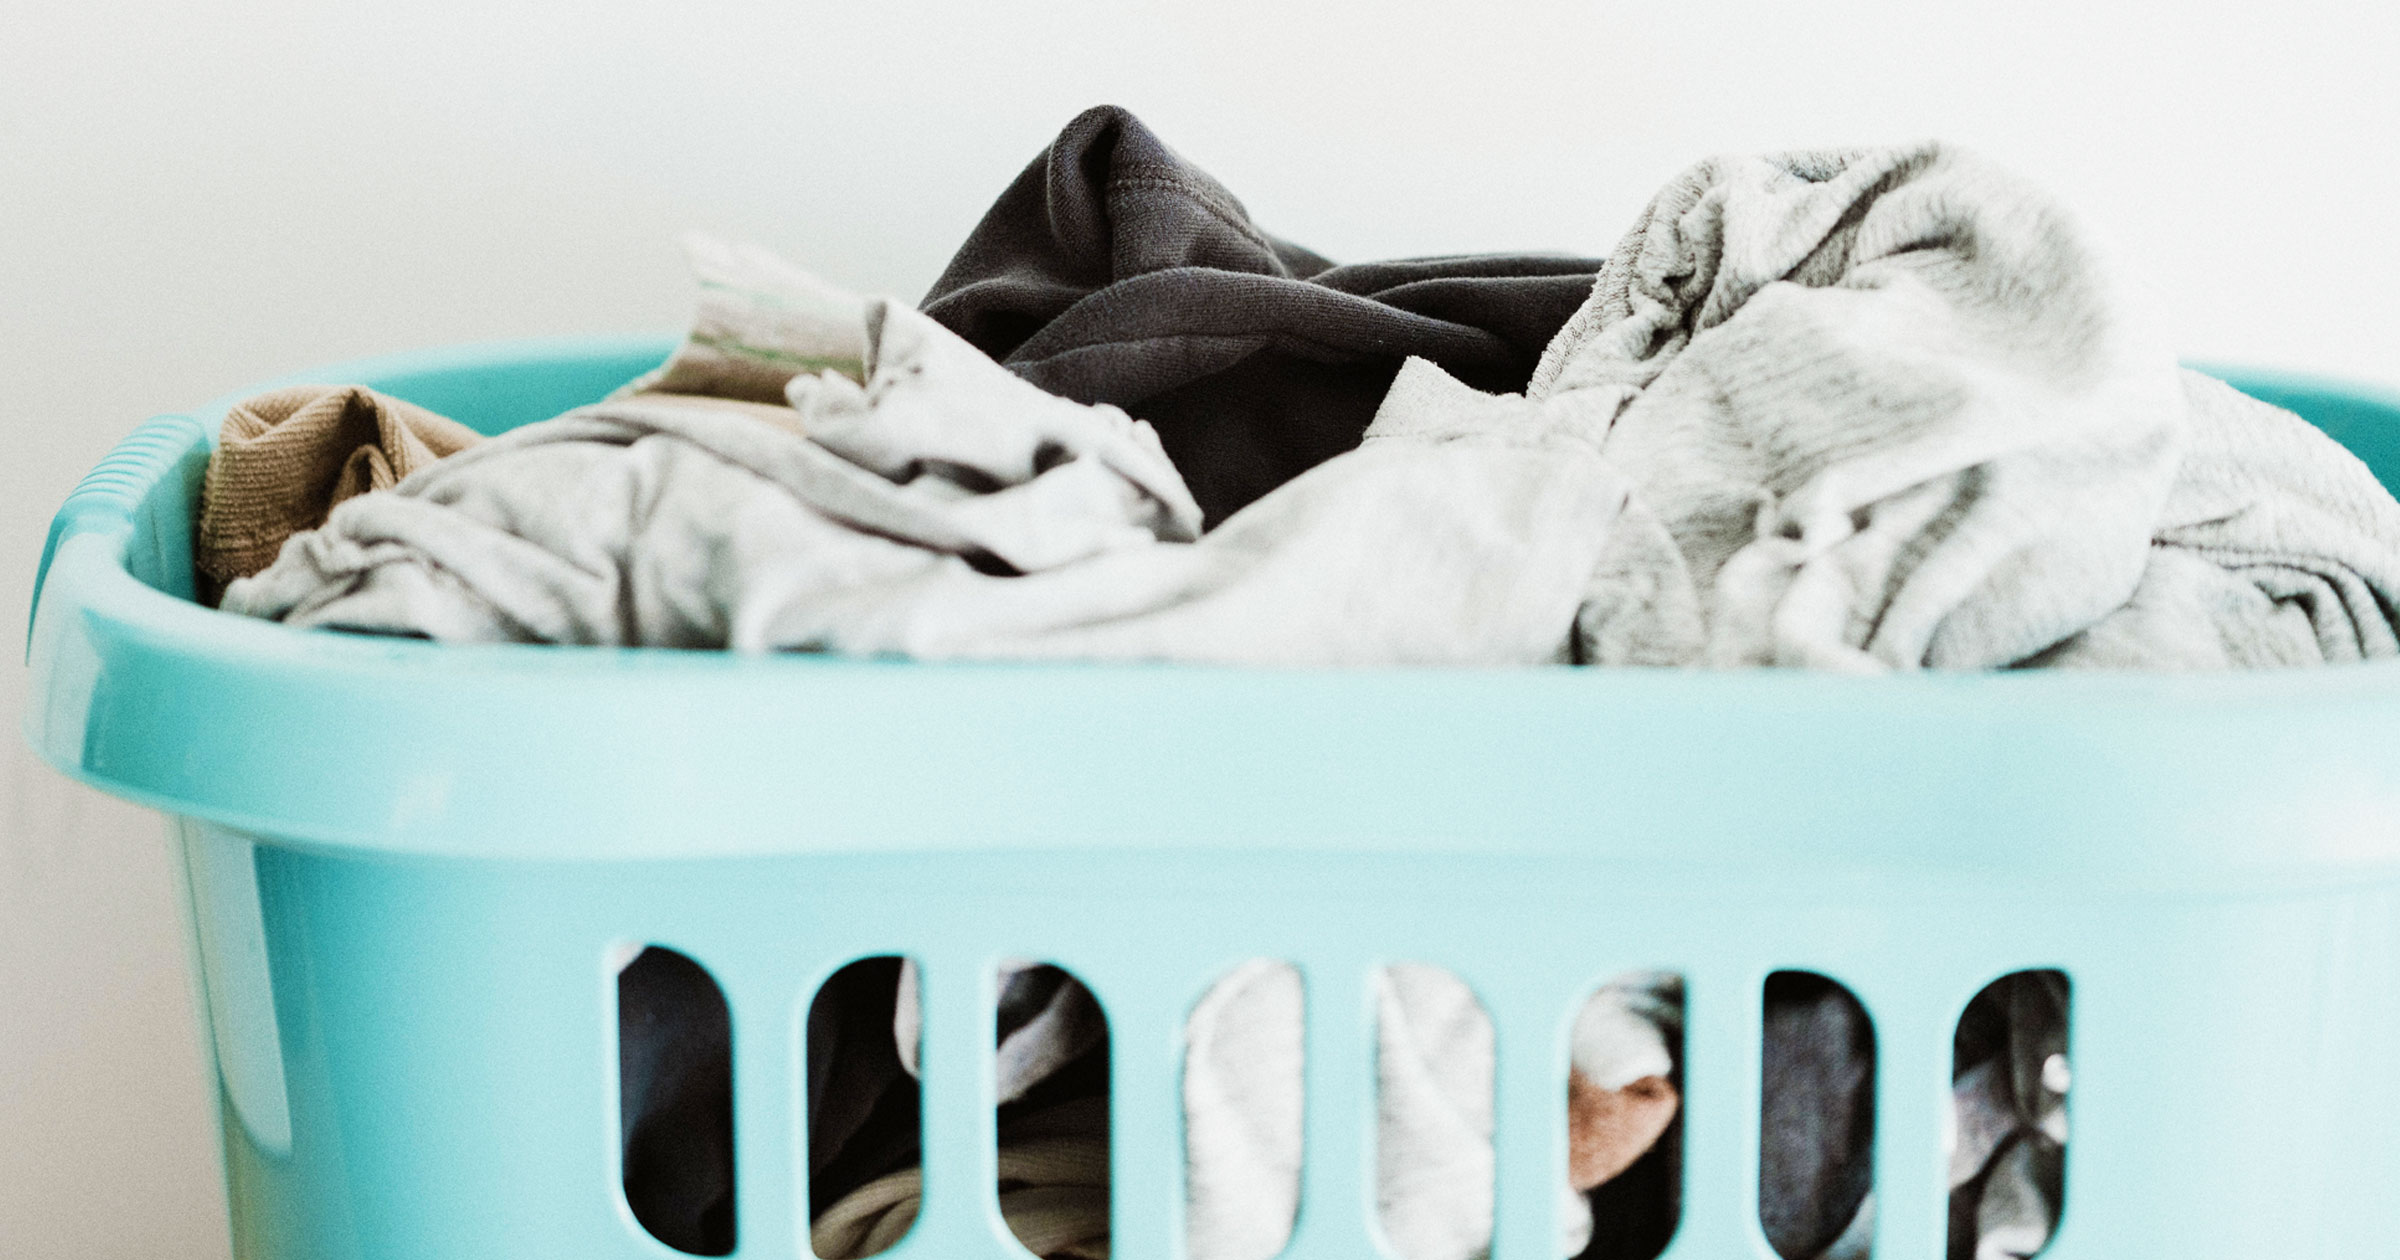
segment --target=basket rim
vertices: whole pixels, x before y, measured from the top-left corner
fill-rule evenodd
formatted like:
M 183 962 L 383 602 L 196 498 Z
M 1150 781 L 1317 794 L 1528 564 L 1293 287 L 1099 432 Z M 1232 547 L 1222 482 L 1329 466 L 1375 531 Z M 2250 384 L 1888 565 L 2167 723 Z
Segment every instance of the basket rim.
M 147 423 L 106 458 L 60 508 L 34 599 L 26 734 L 59 769 L 127 799 L 286 841 L 406 852 L 585 858 L 997 847 L 1313 847 L 1357 852 L 1532 851 L 1632 855 L 1684 829 L 1781 828 L 1819 838 L 1809 870 L 1923 871 L 1926 842 L 1906 840 L 1912 811 L 1963 807 L 2007 816 L 1963 825 L 1934 868 L 2002 876 L 2017 862 L 1976 844 L 2032 827 L 2052 868 L 2127 871 L 2155 858 L 2152 848 L 2102 842 L 2106 826 L 2178 826 L 2225 872 L 2400 870 L 2400 661 L 2245 674 L 2007 672 L 1854 678 L 1796 671 L 1631 671 L 1564 667 L 1279 669 L 1173 664 L 954 663 L 555 645 L 456 645 L 311 632 L 209 609 L 142 582 L 127 565 L 136 548 L 162 546 L 141 514 L 152 491 L 206 452 L 226 408 L 260 389 L 315 379 L 393 384 L 527 364 L 637 365 L 666 355 L 671 337 L 575 337 L 452 346 L 311 368 Z M 2400 415 L 2400 391 L 2309 374 L 2208 367 L 2246 390 L 2338 398 Z M 1725 843 L 1710 859 L 1748 868 L 1801 869 L 1758 840 Z M 2274 784 L 2280 814 L 2234 783 Z M 1799 798 L 1859 795 L 1851 806 Z

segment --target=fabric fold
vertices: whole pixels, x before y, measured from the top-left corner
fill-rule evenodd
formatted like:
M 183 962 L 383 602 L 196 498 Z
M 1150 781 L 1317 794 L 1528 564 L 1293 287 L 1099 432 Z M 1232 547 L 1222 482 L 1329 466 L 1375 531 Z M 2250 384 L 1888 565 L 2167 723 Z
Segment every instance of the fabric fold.
M 838 624 L 849 609 L 874 605 L 873 593 L 946 575 L 952 580 L 1062 566 L 1107 551 L 1195 535 L 1198 513 L 1144 427 L 1115 411 L 1071 404 L 1026 385 L 913 312 L 882 304 L 860 322 L 875 368 L 863 387 L 831 373 L 791 380 L 794 425 L 760 424 L 753 415 L 659 393 L 635 394 L 514 431 L 436 466 L 390 493 L 347 504 L 328 528 L 303 536 L 273 567 L 228 592 L 228 608 L 292 622 L 451 639 L 762 649 L 813 645 L 778 637 L 803 609 Z
M 1213 526 L 1303 471 L 1354 446 L 1404 358 L 1424 356 L 1484 390 L 1522 389 L 1543 347 L 1589 291 L 1597 260 L 1559 255 L 1466 255 L 1342 266 L 1260 229 L 1234 195 L 1121 108 L 1100 106 L 1075 117 L 999 197 L 920 304 L 926 313 L 1038 386 L 1077 401 L 1118 405 L 1153 424 Z
M 793 265 L 765 248 L 693 231 L 681 241 L 698 290 L 692 326 L 661 367 L 625 387 L 617 396 L 648 392 L 717 397 L 755 403 L 782 404 L 787 384 L 796 376 L 835 373 L 856 381 L 865 379 L 865 301 Z
M 2186 439 L 2177 369 L 2068 214 L 2021 180 L 1945 145 L 1906 148 L 1716 159 L 1692 168 L 1661 192 L 1605 265 L 1589 300 L 1547 349 L 1525 395 L 1540 413 L 1570 412 L 1606 429 L 1603 451 L 1680 553 L 1701 621 L 1676 637 L 1700 645 L 1690 664 L 1801 666 L 1856 671 L 2007 666 L 2052 646 L 2121 606 L 2137 584 Z M 1615 635 L 1597 618 L 1585 628 L 1598 664 L 1658 663 L 1654 640 Z
M 1542 663 L 1578 660 L 1574 623 L 1592 572 L 1632 564 L 1614 527 L 1629 490 L 1598 458 L 1595 434 L 1570 423 L 1527 429 L 1518 408 L 1496 402 L 1423 431 L 1375 428 L 1360 449 L 1300 477 L 1203 538 L 1198 507 L 1148 426 L 1111 407 L 1078 405 L 1030 386 L 920 314 L 880 301 L 859 308 L 862 382 L 829 371 L 785 380 L 789 423 L 758 424 L 754 405 L 643 391 L 514 431 L 342 512 L 228 597 L 228 608 L 302 624 L 462 641 L 497 640 L 979 657 L 1205 660 L 1253 664 Z
M 1002 1127 L 997 1158 L 999 1206 L 1003 1220 L 1027 1251 L 1046 1260 L 1107 1260 L 1109 1255 L 1108 1152 L 1107 1111 L 1104 1098 L 1074 1100 Z M 919 1212 L 924 1186 L 922 1168 L 902 1168 L 856 1189 L 815 1217 L 810 1226 L 810 1251 L 822 1260 L 857 1260 L 889 1248 L 907 1235 Z
M 389 488 L 417 470 L 482 441 L 481 436 L 465 426 L 410 403 L 360 386 L 298 385 L 260 394 L 234 406 L 225 416 L 203 480 L 192 561 L 210 601 L 223 584 L 268 568 L 289 536 L 322 526 L 334 506 L 368 492 Z
M 2161 514 L 2142 581 L 2126 604 L 2028 665 L 2057 668 L 2270 668 L 2390 658 L 2400 651 L 2400 505 L 2358 458 L 2310 423 L 2195 372 L 2181 377 L 2191 438 L 2174 488 Z

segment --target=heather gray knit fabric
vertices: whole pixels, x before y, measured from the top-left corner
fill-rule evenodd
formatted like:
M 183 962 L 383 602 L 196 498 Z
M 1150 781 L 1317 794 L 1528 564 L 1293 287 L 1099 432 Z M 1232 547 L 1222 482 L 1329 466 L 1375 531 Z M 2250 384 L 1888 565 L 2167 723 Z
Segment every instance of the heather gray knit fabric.
M 1285 664 L 1414 663 L 1778 664 L 1856 670 L 2044 665 L 2258 665 L 2388 654 L 2400 511 L 2356 462 L 2300 421 L 2176 369 L 2070 217 L 2019 180 L 1966 154 L 1933 146 L 1706 161 L 1667 187 L 1624 239 L 1520 396 L 1482 394 L 1422 360 L 1402 369 L 1360 449 L 1326 462 L 1192 544 L 1199 517 L 1147 427 L 1035 391 L 912 311 L 862 305 L 762 252 L 695 240 L 705 324 L 678 354 L 684 384 L 752 398 L 780 380 L 805 436 L 658 409 L 668 398 L 636 395 L 522 431 L 338 516 L 228 606 L 302 623 L 469 638 L 888 652 L 924 657 L 1149 658 Z M 854 343 L 871 363 L 785 377 Z
M 1522 429 L 1605 430 L 1603 457 L 1635 486 L 1622 528 L 1663 529 L 1675 558 L 1594 580 L 1577 629 L 1585 660 L 1601 664 L 1788 665 L 1853 670 L 2064 665 L 2193 668 L 2348 661 L 2400 652 L 2391 617 L 2400 589 L 2400 508 L 2358 461 L 2300 419 L 2174 365 L 2073 219 L 2023 182 L 1971 156 L 1933 144 L 1909 149 L 1710 160 L 1662 191 L 1604 268 L 1592 298 L 1551 345 L 1525 396 L 1481 403 L 1520 408 Z M 1376 424 L 1384 429 L 1432 425 L 1478 404 L 1430 363 L 1403 370 Z M 1626 541 L 1617 553 L 1659 556 Z
M 1558 662 L 1575 658 L 1572 627 L 1590 575 L 1647 569 L 1658 535 L 1612 529 L 1628 491 L 1571 423 L 1539 434 L 1514 427 L 1512 408 L 1469 400 L 1435 424 L 1372 430 L 1365 447 L 1309 472 L 1197 542 L 1198 512 L 1147 428 L 1112 408 L 1072 404 L 1026 384 L 918 313 L 880 302 L 868 308 L 866 384 L 829 372 L 788 383 L 797 430 L 655 394 L 619 399 L 515 431 L 382 494 L 344 504 L 324 529 L 295 540 L 270 569 L 228 591 L 226 608 L 299 624 L 472 640 L 819 650 L 912 655 L 1176 659 L 1289 664 Z M 1630 614 L 1611 627 L 1637 636 L 1646 619 Z
M 2358 459 L 2308 422 L 2198 374 L 2183 377 L 2190 442 L 2170 498 L 2162 513 L 2142 582 L 2126 605 L 2030 664 L 2051 667 L 2252 668 L 2363 660 L 2400 654 L 2394 611 L 2400 608 L 2400 506 Z
M 1113 409 L 1068 403 L 1020 381 L 916 312 L 876 303 L 862 324 L 870 358 L 864 388 L 832 372 L 794 382 L 792 424 L 761 423 L 753 412 L 660 394 L 622 398 L 517 430 L 378 494 L 352 500 L 319 531 L 296 538 L 269 569 L 227 591 L 225 608 L 300 624 L 478 640 L 762 649 L 819 645 L 786 636 L 799 624 L 828 636 L 883 606 L 883 595 L 950 575 L 964 579 L 1064 565 L 1115 549 L 1195 536 L 1199 513 L 1147 428 Z
M 2121 606 L 2140 579 L 2151 530 L 2173 482 L 2186 427 L 2174 363 L 2137 318 L 2069 217 L 2021 181 L 1971 157 L 1933 147 L 1710 160 L 1689 170 L 1656 198 L 1604 268 L 1591 299 L 1548 349 L 1523 402 L 1528 424 L 1606 425 L 1605 453 L 1676 547 L 1696 612 L 1672 658 L 1716 665 L 1778 664 L 1856 670 L 2006 666 L 2054 644 Z M 1594 663 L 1651 662 L 1662 656 L 1645 636 L 1611 635 L 1606 612 L 1586 616 Z M 1452 408 L 1430 364 L 1414 364 L 1399 378 L 1380 424 L 1398 407 Z

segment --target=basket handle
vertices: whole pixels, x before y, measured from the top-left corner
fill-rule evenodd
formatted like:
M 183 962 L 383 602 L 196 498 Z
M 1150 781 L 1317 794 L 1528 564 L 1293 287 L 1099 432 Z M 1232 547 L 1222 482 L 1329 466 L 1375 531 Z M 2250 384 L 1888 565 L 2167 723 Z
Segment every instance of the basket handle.
M 183 459 L 208 448 L 206 428 L 195 418 L 182 414 L 165 414 L 148 419 L 114 447 L 75 487 L 53 518 L 37 570 L 29 612 L 27 653 L 30 660 L 32 629 L 52 563 L 63 540 L 76 534 L 116 532 L 131 536 L 135 515 L 152 489 Z

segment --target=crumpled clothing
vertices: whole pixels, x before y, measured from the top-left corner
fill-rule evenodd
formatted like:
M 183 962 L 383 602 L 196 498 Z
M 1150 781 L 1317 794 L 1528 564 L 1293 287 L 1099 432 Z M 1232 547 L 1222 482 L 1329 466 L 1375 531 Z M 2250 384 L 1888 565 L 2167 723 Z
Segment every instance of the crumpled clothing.
M 919 1159 L 921 1094 L 892 1037 L 903 961 L 891 955 L 860 959 L 841 968 L 821 984 L 807 1011 L 806 1102 L 810 1203 L 813 1216 L 865 1183 Z
M 334 506 L 370 491 L 389 488 L 418 469 L 484 440 L 472 429 L 415 405 L 360 386 L 298 385 L 270 391 L 236 404 L 226 415 L 202 483 L 192 562 L 209 598 L 226 583 L 267 568 L 289 536 L 321 526 Z
M 1065 398 L 1120 406 L 1154 424 L 1213 527 L 1292 477 L 1356 445 L 1404 357 L 1421 355 L 1484 390 L 1521 390 L 1543 348 L 1589 292 L 1598 260 L 1554 255 L 1457 256 L 1340 266 L 1261 230 L 1231 193 L 1120 108 L 1099 106 L 1074 118 L 993 205 L 921 303 L 927 313 L 1028 380 Z
M 1003 1105 L 1020 1100 L 1027 1092 L 1107 1041 L 1106 1015 L 1082 983 L 1055 966 L 1024 960 L 1008 960 L 999 966 L 996 1012 L 997 1045 L 994 1069 L 995 1100 Z M 922 1020 L 918 970 L 913 960 L 901 961 L 891 1031 L 901 1067 L 911 1076 L 919 1076 Z
M 1657 1145 L 1680 1115 L 1679 1063 L 1682 1025 L 1682 981 L 1670 972 L 1640 972 L 1601 987 L 1582 1006 L 1572 1029 L 1569 1083 L 1569 1183 L 1576 1191 L 1587 1191 L 1614 1180 Z
M 440 639 L 817 650 L 947 657 L 1171 659 L 1275 664 L 1546 663 L 1580 659 L 1572 628 L 1594 574 L 1643 573 L 1660 559 L 1661 534 L 1611 529 L 1628 492 L 1573 424 L 1529 432 L 1490 399 L 1429 424 L 1378 426 L 1360 449 L 1309 472 L 1197 542 L 1198 511 L 1147 427 L 1111 407 L 1082 407 L 1031 388 L 918 314 L 880 302 L 868 306 L 866 384 L 829 373 L 789 381 L 793 426 L 715 414 L 669 394 L 634 395 L 523 428 L 342 511 L 228 596 L 227 608 L 301 624 Z M 1657 620 L 1632 610 L 1608 623 L 1621 636 Z
M 1949 1260 L 2026 1260 L 2043 1249 L 2056 1226 L 2062 1203 L 2066 1142 L 2068 980 L 2057 971 L 2005 975 L 1978 994 L 1962 1014 L 1955 1037 L 1952 1111 L 1948 1130 Z M 1850 1260 L 1867 1255 L 1873 1234 L 1874 1032 L 1865 1008 L 1840 984 L 1812 973 L 1778 972 L 1765 985 L 1760 1223 L 1777 1254 L 1795 1260 Z
M 1403 962 L 1380 968 L 1374 979 L 1377 1025 L 1377 1213 L 1384 1237 L 1401 1260 L 1468 1260 L 1489 1251 L 1494 1205 L 1493 1103 L 1496 1055 L 1492 1023 L 1471 990 L 1457 975 L 1438 967 Z M 1583 1202 L 1563 1180 L 1556 1189 L 1561 1222 L 1560 1255 L 1581 1251 L 1590 1229 Z
M 1403 962 L 1376 971 L 1378 1118 L 1376 1153 L 1378 1219 L 1384 1238 L 1402 1260 L 1466 1260 L 1489 1253 L 1494 1211 L 1493 1097 L 1496 1059 L 1492 1022 L 1468 986 L 1445 968 Z M 1195 1260 L 1266 1260 L 1282 1251 L 1296 1218 L 1302 1151 L 1304 993 L 1296 967 L 1260 958 L 1241 964 L 1211 987 L 1187 1021 L 1184 1081 L 1188 1243 Z M 1672 1079 L 1681 1027 L 1681 982 L 1663 973 L 1643 973 L 1602 987 L 1578 1013 L 1570 1078 L 1592 1092 L 1640 1091 L 1640 1105 L 1570 1115 L 1569 1146 L 1621 1154 L 1616 1167 L 1579 1185 L 1559 1185 L 1560 1255 L 1576 1255 L 1590 1239 L 1594 1221 L 1579 1191 L 1607 1181 L 1658 1141 L 1678 1107 Z
M 1803 666 L 1856 671 L 2001 667 L 2027 658 L 2110 614 L 2133 593 L 2185 442 L 2184 408 L 2174 362 L 2134 316 L 2070 218 L 2023 182 L 1955 149 L 1925 147 L 1710 160 L 1683 174 L 1657 197 L 1605 266 L 1590 299 L 1547 350 L 1521 404 L 1531 426 L 1573 418 L 1606 431 L 1603 450 L 1683 563 L 1650 579 L 1690 590 L 1671 654 L 1690 664 Z M 1456 393 L 1432 364 L 1408 365 L 1385 408 L 1450 410 Z M 1646 636 L 1610 635 L 1605 613 L 1588 632 L 1598 665 L 1660 660 Z
M 1981 991 L 1962 1015 L 1954 1041 L 1953 1116 L 1949 1136 L 1950 1230 L 1948 1260 L 2026 1260 L 2042 1250 L 2056 1228 L 2061 1209 L 2068 1134 L 2066 1104 L 2071 1081 L 2067 1055 L 2069 980 L 2058 971 L 2029 971 L 2004 976 Z
M 1196 1260 L 1265 1260 L 1283 1250 L 1297 1216 L 1302 1149 L 1303 1002 L 1299 971 L 1286 962 L 1261 959 L 1243 963 L 1213 985 L 1188 1018 L 1184 1078 L 1189 1248 Z M 1383 1233 L 1404 1260 L 1466 1260 L 1488 1253 L 1493 1208 L 1493 1027 L 1469 987 L 1440 968 L 1404 963 L 1378 971 L 1378 1204 Z M 1025 1247 L 1040 1256 L 1104 1256 L 1108 1247 L 1106 1073 L 1069 1070 L 1105 1059 L 1106 1025 L 1096 1001 L 1071 975 L 1045 964 L 1005 963 L 999 980 L 997 1077 L 1002 1214 Z M 1576 1028 L 1571 1077 L 1591 1088 L 1650 1090 L 1674 1073 L 1681 1018 L 1681 983 L 1673 976 L 1645 973 L 1605 986 L 1585 1004 Z M 832 1260 L 870 1254 L 901 1238 L 915 1218 L 923 1181 L 916 1167 L 899 1167 L 817 1210 L 813 1249 Z M 1570 1143 L 1623 1149 L 1655 1140 L 1666 1124 L 1652 1111 L 1597 1118 L 1627 1131 L 1594 1133 L 1588 1113 L 1571 1126 Z M 920 1031 L 913 966 L 901 964 L 892 1033 L 901 1063 L 913 1074 Z M 1591 1229 L 1584 1201 L 1561 1185 L 1562 1255 L 1582 1249 Z
M 2011 177 L 1955 149 L 1926 147 L 1704 162 L 1654 200 L 1518 395 L 1492 395 L 1420 358 L 1400 370 L 1359 447 L 1320 462 L 1200 536 L 1201 508 L 1154 434 L 1120 412 L 1043 395 L 913 311 L 865 306 L 861 371 L 787 377 L 788 427 L 666 410 L 660 396 L 625 399 L 522 430 L 345 505 L 226 597 L 227 607 L 297 622 L 438 637 L 905 653 L 913 656 L 1203 660 L 1249 663 L 1541 663 L 1804 666 L 1861 672 L 2025 666 L 2252 667 L 2393 656 L 2400 509 L 2358 462 L 2294 417 L 2174 367 L 2068 216 Z M 1872 1042 L 1863 1014 L 1839 988 L 1768 997 L 1762 1217 L 1780 1255 L 1848 1255 L 1871 1220 Z M 2012 1066 L 1962 1074 L 1954 1206 L 1979 1251 L 2005 1255 L 2056 1219 L 2048 1119 L 2028 1117 Z M 1469 1169 L 1477 1115 L 1444 1066 L 1384 1081 L 1418 1102 L 1393 1129 Z M 1194 1128 L 1261 1153 L 1226 1185 L 1298 1176 L 1277 1123 Z M 1428 1179 L 1463 1209 L 1423 1231 L 1429 1257 L 1476 1245 L 1471 1174 Z M 1217 1038 L 1279 1064 L 1284 1033 L 1243 1023 L 1227 998 Z M 1208 1224 L 1238 1259 L 1278 1233 L 1268 1217 Z M 1472 1066 L 1475 1033 L 1463 1016 L 1418 1031 Z M 1208 1078 L 1197 1097 L 1274 1099 L 1279 1085 Z M 1673 1120 L 1604 1190 L 1677 1146 Z M 1386 978 L 1385 1004 L 1437 990 Z M 1594 1147 L 1584 1172 L 1620 1164 L 1623 1151 Z M 1258 975 L 1255 1001 L 1283 1002 L 1278 981 Z
M 2400 506 L 2349 453 L 2296 417 L 2175 366 L 2072 218 L 2015 177 L 1944 145 L 1911 148 L 1718 159 L 1697 165 L 1661 193 L 1605 266 L 1591 298 L 1553 342 L 1520 401 L 1527 430 L 1574 424 L 1604 432 L 1603 457 L 1636 487 L 1621 528 L 1660 531 L 1679 561 L 1596 583 L 1577 630 L 1591 664 L 1797 665 L 1851 671 L 2015 666 L 2226 667 L 2368 659 L 2400 651 Z M 1402 370 L 1376 425 L 1438 424 L 1469 392 L 1428 363 Z M 1635 612 L 1634 632 L 1618 627 L 1619 607 Z
M 1003 1219 L 1025 1250 L 1045 1260 L 1107 1260 L 1109 1253 L 1109 1142 L 1106 1098 L 1075 1099 L 1004 1123 L 999 1137 L 997 1194 Z M 811 1221 L 810 1251 L 822 1260 L 855 1260 L 884 1251 L 904 1237 L 919 1213 L 923 1191 L 923 1169 L 908 1166 L 854 1190 Z
M 826 282 L 762 248 L 693 231 L 681 241 L 699 291 L 691 327 L 661 367 L 624 386 L 614 397 L 651 393 L 709 396 L 781 406 L 793 377 L 831 372 L 858 381 L 866 376 L 865 300 Z
M 2155 533 L 2144 578 L 2124 606 L 2028 664 L 2041 667 L 2219 669 L 2310 665 L 2387 658 L 2400 653 L 2400 505 L 2359 459 L 2311 423 L 2197 373 L 2182 376 L 2189 435 L 2184 459 Z
M 617 973 L 621 1180 L 628 1208 L 650 1234 L 678 1250 L 699 1255 L 725 1255 L 736 1242 L 730 1018 L 722 993 L 699 963 L 674 951 L 651 946 L 626 961 Z
M 667 395 L 635 395 L 522 428 L 428 469 L 386 493 L 346 502 L 321 530 L 298 537 L 269 569 L 228 589 L 226 608 L 292 623 L 458 640 L 695 647 L 900 649 L 906 645 L 842 633 L 856 623 L 880 623 L 901 594 L 1089 559 L 1108 550 L 1196 536 L 1199 515 L 1149 430 L 1112 408 L 1083 408 L 1027 386 L 916 313 L 878 302 L 867 310 L 868 382 L 863 388 L 833 373 L 791 381 L 796 429 Z M 900 433 L 924 437 L 914 459 L 893 455 Z
M 1073 405 L 995 372 L 992 364 L 913 313 L 879 303 L 869 310 L 866 325 L 874 359 L 863 387 L 832 371 L 789 381 L 785 393 L 812 441 L 858 468 L 940 502 L 953 533 L 910 533 L 987 568 L 1020 574 L 1061 567 L 1106 551 L 1157 541 L 1189 542 L 1199 535 L 1201 518 L 1179 474 L 1160 449 L 1153 430 L 1113 409 Z
M 1832 979 L 1814 973 L 1779 970 L 1766 978 L 1763 999 L 1759 1223 L 1774 1252 L 1787 1260 L 1821 1260 L 1864 1213 L 1872 1190 L 1875 1044 L 1870 1017 L 1854 995 Z
M 1186 1018 L 1182 1088 L 1185 1142 L 1187 1248 L 1194 1260 L 1269 1260 L 1283 1251 L 1296 1222 L 1303 1151 L 1304 989 L 1299 969 L 1281 960 L 1251 958 L 1214 982 Z

